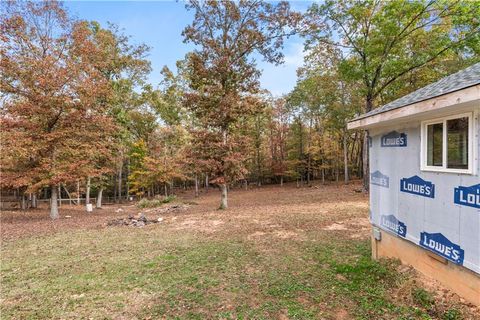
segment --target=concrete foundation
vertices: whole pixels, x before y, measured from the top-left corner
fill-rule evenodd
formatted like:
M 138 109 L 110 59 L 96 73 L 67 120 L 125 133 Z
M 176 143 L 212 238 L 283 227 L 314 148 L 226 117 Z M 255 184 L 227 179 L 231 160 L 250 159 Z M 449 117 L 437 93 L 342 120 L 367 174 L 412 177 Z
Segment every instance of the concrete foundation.
M 381 230 L 381 240 L 376 240 L 372 234 L 372 256 L 375 260 L 381 257 L 399 258 L 402 263 L 410 265 L 420 272 L 438 281 L 468 301 L 480 307 L 480 275 L 461 266 L 455 264 L 442 257 L 419 246 L 411 242 Z

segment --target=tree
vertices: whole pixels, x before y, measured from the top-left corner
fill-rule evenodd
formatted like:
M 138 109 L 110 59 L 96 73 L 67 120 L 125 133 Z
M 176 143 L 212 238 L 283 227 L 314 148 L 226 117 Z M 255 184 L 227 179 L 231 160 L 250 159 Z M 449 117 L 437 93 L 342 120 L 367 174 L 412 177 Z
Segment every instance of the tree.
M 242 175 L 245 169 L 243 165 L 244 155 L 237 150 L 243 139 L 236 126 L 241 120 L 254 114 L 259 106 L 254 97 L 260 92 L 259 81 L 260 72 L 257 68 L 252 55 L 256 53 L 269 62 L 280 64 L 283 56 L 280 51 L 284 38 L 290 34 L 301 16 L 292 12 L 287 2 L 272 4 L 259 1 L 199 1 L 195 0 L 187 3 L 186 8 L 195 11 L 194 20 L 183 32 L 184 40 L 198 46 L 188 57 L 189 83 L 189 91 L 186 96 L 185 104 L 196 117 L 199 130 L 198 136 L 208 140 L 195 140 L 201 145 L 208 141 L 217 149 L 204 155 L 215 162 L 216 181 L 222 192 L 221 210 L 227 208 L 227 185 Z
M 348 148 L 350 136 L 346 129 L 346 122 L 360 111 L 360 96 L 356 87 L 352 81 L 347 82 L 343 77 L 339 69 L 340 65 L 344 59 L 341 50 L 330 44 L 310 50 L 305 58 L 304 66 L 298 70 L 299 79 L 296 86 L 289 96 L 289 104 L 309 121 L 314 123 L 314 133 L 307 151 L 310 157 L 316 158 L 320 163 L 322 172 L 327 168 L 335 169 L 336 179 L 339 175 L 339 151 L 343 149 L 344 180 L 347 184 L 349 175 L 349 166 Z M 331 165 L 326 165 L 327 158 L 334 156 L 329 160 L 335 163 Z M 325 136 L 321 139 L 315 136 L 320 133 Z M 326 157 L 328 152 L 330 156 Z
M 130 169 L 129 182 L 131 186 L 131 192 L 135 193 L 142 196 L 146 193 L 149 196 L 154 196 L 159 186 L 163 186 L 165 191 L 165 196 L 168 196 L 168 188 L 175 179 L 186 180 L 185 171 L 186 171 L 184 150 L 185 142 L 185 130 L 179 126 L 174 127 L 169 127 L 157 128 L 151 135 L 149 146 L 141 139 L 132 146 L 130 156 Z
M 375 0 L 365 1 L 342 0 L 338 1 L 328 0 L 321 4 L 313 4 L 308 12 L 307 46 L 311 48 L 318 46 L 334 45 L 346 53 L 346 59 L 339 65 L 344 79 L 360 80 L 364 104 L 364 113 L 372 110 L 384 92 L 395 85 L 404 81 L 413 73 L 427 67 L 433 66 L 436 61 L 452 54 L 464 58 L 478 59 L 480 37 L 479 26 L 480 6 L 478 1 L 424 0 L 410 1 L 406 0 L 384 1 Z M 363 150 L 363 165 L 364 187 L 368 190 L 369 175 L 368 170 L 368 132 L 366 132 Z M 391 94 L 390 98 L 396 97 Z
M 273 175 L 280 178 L 280 185 L 282 185 L 288 169 L 287 162 L 287 146 L 286 142 L 287 140 L 289 115 L 286 106 L 286 102 L 284 98 L 278 98 L 273 101 L 270 117 L 270 121 L 268 125 L 269 135 L 269 142 L 271 170 Z
M 29 193 L 47 185 L 51 190 L 51 219 L 58 219 L 57 194 L 58 185 L 85 177 L 99 175 L 108 169 L 98 165 L 106 158 L 111 156 L 111 142 L 114 125 L 111 118 L 105 112 L 105 105 L 101 102 L 108 96 L 109 90 L 107 81 L 99 71 L 101 61 L 97 60 L 98 48 L 92 38 L 92 33 L 85 22 L 71 20 L 59 2 L 46 2 L 34 3 L 30 2 L 12 3 L 2 3 L 2 14 L 0 22 L 2 33 L 1 38 L 0 87 L 4 102 L 1 110 L 2 142 L 1 168 L 2 172 L 2 184 L 11 187 L 24 187 Z
M 117 26 L 111 24 L 106 28 L 102 28 L 98 22 L 93 21 L 86 24 L 92 33 L 92 39 L 98 48 L 98 52 L 94 57 L 97 62 L 97 69 L 108 82 L 109 94 L 102 102 L 107 110 L 108 114 L 112 117 L 117 125 L 117 130 L 111 144 L 115 146 L 115 157 L 111 164 L 112 171 L 115 172 L 114 181 L 114 186 L 116 201 L 120 201 L 124 192 L 124 182 L 129 180 L 125 178 L 124 169 L 128 160 L 127 155 L 132 144 L 139 139 L 139 134 L 144 139 L 147 133 L 153 131 L 152 125 L 156 120 L 153 114 L 147 111 L 145 105 L 150 105 L 151 87 L 145 84 L 146 76 L 151 70 L 150 62 L 146 58 L 149 48 L 145 44 L 135 45 L 131 44 L 128 36 L 122 33 Z M 99 181 L 106 181 L 105 177 L 99 177 Z M 126 190 L 128 195 L 128 184 Z

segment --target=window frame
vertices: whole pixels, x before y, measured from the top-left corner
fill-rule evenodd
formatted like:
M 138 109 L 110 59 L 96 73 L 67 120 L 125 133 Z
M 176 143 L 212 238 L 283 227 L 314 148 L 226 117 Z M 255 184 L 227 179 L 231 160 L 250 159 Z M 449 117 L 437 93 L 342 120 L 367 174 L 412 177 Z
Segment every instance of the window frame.
M 477 111 L 473 112 L 469 112 L 433 119 L 421 122 L 421 171 L 443 172 L 450 173 L 475 175 L 476 171 L 475 161 L 476 157 L 476 143 L 477 137 L 475 133 L 475 120 L 477 116 Z M 447 167 L 448 163 L 447 154 L 448 151 L 447 146 L 447 120 L 458 119 L 460 118 L 468 118 L 468 128 L 469 126 L 468 135 L 469 139 L 468 144 L 468 169 L 456 169 Z M 442 137 L 442 166 L 427 166 L 428 138 L 428 134 L 427 125 L 442 123 L 443 128 Z

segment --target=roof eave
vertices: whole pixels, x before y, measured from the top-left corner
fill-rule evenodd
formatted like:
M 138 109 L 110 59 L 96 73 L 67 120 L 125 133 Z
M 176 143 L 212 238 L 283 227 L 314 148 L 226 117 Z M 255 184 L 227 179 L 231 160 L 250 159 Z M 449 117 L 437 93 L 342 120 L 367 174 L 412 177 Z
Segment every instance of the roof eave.
M 476 101 L 480 102 L 480 84 L 475 85 L 439 96 L 387 111 L 363 118 L 358 118 L 348 122 L 347 127 L 349 130 L 354 129 L 368 129 L 387 125 L 389 123 L 418 117 L 422 114 L 445 111 L 447 107 L 449 111 L 456 111 L 449 108 L 460 108 L 468 105 L 472 102 Z

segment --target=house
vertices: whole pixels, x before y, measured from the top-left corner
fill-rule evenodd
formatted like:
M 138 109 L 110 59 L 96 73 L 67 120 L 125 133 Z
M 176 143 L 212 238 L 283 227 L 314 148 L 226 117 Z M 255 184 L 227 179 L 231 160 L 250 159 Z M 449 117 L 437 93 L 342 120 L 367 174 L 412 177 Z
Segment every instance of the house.
M 372 226 L 372 254 L 373 258 L 394 257 L 435 279 L 476 305 L 480 305 L 480 121 L 480 62 L 376 109 L 359 116 L 348 123 L 348 129 L 363 129 L 369 131 L 370 181 L 370 219 Z

